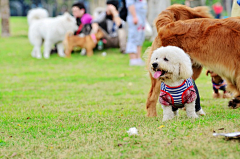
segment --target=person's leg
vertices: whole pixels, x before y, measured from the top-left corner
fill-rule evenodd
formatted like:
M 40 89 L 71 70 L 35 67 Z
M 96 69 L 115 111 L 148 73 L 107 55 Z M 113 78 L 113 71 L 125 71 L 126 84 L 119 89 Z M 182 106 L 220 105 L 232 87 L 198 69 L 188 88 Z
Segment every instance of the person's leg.
M 118 37 L 119 45 L 121 53 L 125 53 L 126 47 L 126 41 L 127 37 L 125 28 L 122 28 L 118 29 Z
M 141 56 L 142 46 L 137 46 L 137 53 L 136 57 L 137 55 L 138 64 L 141 65 L 145 65 L 145 63 L 142 59 Z

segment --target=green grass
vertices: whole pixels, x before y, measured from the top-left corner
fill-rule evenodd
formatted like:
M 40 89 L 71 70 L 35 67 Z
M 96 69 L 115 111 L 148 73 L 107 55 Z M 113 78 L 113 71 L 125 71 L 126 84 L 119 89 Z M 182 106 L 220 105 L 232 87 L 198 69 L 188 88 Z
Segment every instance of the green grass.
M 12 37 L 0 39 L 0 158 L 127 158 L 219 158 L 239 158 L 240 152 L 239 142 L 235 140 L 228 141 L 221 137 L 212 137 L 213 131 L 220 132 L 231 132 L 240 131 L 240 109 L 232 110 L 227 107 L 228 99 L 212 99 L 212 91 L 210 78 L 203 73 L 200 78 L 196 81 L 201 95 L 201 104 L 207 115 L 195 120 L 187 119 L 185 111 L 180 111 L 180 116 L 170 121 L 163 123 L 161 106 L 157 104 L 158 117 L 146 118 L 145 104 L 150 86 L 150 81 L 144 67 L 128 67 L 129 57 L 120 53 L 118 49 L 105 50 L 108 56 L 102 57 L 100 51 L 95 51 L 94 56 L 90 58 L 74 53 L 70 59 L 61 58 L 54 54 L 48 60 L 44 59 L 37 60 L 30 56 L 32 47 L 27 39 L 27 23 L 26 18 L 12 18 L 11 20 L 11 29 Z M 139 132 L 138 136 L 129 136 L 126 131 L 132 127 L 136 127 Z M 143 51 L 152 43 L 145 41 Z M 166 127 L 157 128 L 162 125 Z

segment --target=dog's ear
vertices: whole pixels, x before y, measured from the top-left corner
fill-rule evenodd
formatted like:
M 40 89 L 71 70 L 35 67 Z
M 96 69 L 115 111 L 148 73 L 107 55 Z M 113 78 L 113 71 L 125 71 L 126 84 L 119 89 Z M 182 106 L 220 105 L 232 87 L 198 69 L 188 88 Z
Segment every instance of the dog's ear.
M 65 12 L 64 15 L 66 17 L 67 21 L 72 21 L 72 19 L 71 15 L 67 12 Z
M 191 61 L 187 62 L 189 61 L 184 61 L 180 63 L 179 64 L 179 75 L 181 78 L 182 79 L 187 79 L 191 77 L 193 73 Z

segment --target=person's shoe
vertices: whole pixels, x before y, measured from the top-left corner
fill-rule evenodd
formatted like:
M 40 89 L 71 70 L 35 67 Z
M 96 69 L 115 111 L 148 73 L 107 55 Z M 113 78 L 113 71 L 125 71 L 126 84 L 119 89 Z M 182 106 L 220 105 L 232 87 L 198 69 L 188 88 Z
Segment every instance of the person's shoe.
M 86 55 L 86 49 L 84 48 L 83 47 L 80 54 L 83 56 Z
M 141 59 L 137 59 L 138 61 L 138 66 L 145 66 L 145 62 Z
M 138 60 L 136 59 L 130 59 L 129 66 L 138 66 Z

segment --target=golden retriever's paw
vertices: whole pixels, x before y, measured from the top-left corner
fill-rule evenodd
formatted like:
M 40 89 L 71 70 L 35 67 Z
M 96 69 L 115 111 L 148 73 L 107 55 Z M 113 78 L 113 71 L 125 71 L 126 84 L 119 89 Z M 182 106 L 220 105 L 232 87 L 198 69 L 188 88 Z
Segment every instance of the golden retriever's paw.
M 213 98 L 220 98 L 220 93 L 213 93 Z
M 223 96 L 223 98 L 231 98 L 232 97 L 230 93 L 226 92 L 228 93 L 224 93 Z
M 229 107 L 233 109 L 236 109 L 240 107 L 240 97 L 239 96 L 235 98 L 233 98 L 230 102 L 229 100 L 228 107 Z

